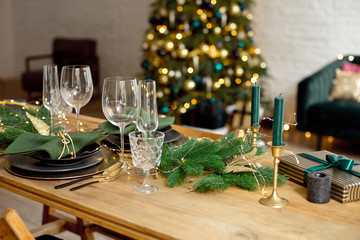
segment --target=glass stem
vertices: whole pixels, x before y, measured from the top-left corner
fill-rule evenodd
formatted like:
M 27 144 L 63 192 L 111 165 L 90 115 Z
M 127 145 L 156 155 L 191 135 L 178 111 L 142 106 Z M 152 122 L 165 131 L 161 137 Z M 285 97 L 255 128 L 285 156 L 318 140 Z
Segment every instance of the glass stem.
M 50 123 L 50 128 L 49 135 L 52 136 L 54 132 L 54 112 L 50 112 L 50 118 L 51 116 Z
M 80 108 L 75 108 L 76 114 L 77 123 L 76 126 L 77 132 L 80 132 L 80 121 L 79 117 L 80 113 Z
M 144 173 L 145 173 L 144 179 L 143 186 L 150 186 L 150 169 L 144 169 Z
M 121 151 L 121 163 L 122 161 L 125 165 L 124 149 L 124 133 L 125 123 L 123 122 L 122 121 L 119 125 L 120 135 Z

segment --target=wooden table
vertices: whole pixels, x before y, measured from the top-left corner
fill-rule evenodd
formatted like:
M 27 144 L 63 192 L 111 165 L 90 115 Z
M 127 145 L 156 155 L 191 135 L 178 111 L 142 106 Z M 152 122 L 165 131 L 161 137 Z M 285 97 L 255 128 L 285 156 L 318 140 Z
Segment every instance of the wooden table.
M 72 192 L 67 188 L 55 190 L 54 186 L 68 181 L 66 180 L 56 180 L 52 181 L 27 179 L 15 176 L 7 172 L 3 167 L 7 156 L 2 156 L 0 160 L 0 187 L 89 221 L 101 226 L 137 239 L 303 239 L 360 239 L 359 231 L 360 221 L 360 201 L 344 204 L 332 200 L 326 204 L 312 204 L 306 200 L 306 189 L 291 182 L 278 187 L 279 195 L 288 199 L 290 203 L 287 207 L 276 209 L 264 206 L 258 203 L 263 193 L 259 191 L 250 192 L 236 188 L 232 188 L 224 192 L 218 192 L 202 193 L 190 192 L 184 187 L 168 188 L 162 179 L 151 180 L 161 189 L 157 192 L 152 194 L 142 194 L 134 191 L 134 186 L 140 184 L 144 178 L 131 176 L 124 174 L 112 182 L 97 184 Z M 179 126 L 172 126 L 187 136 L 207 136 L 217 139 L 217 135 L 189 129 Z M 104 120 L 81 116 L 82 121 L 89 126 L 95 127 Z

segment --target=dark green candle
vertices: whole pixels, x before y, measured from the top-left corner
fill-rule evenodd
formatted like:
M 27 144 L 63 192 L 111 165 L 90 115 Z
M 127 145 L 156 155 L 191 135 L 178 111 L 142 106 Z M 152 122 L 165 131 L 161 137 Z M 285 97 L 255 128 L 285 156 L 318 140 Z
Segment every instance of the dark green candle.
M 251 126 L 254 127 L 259 127 L 259 115 L 260 97 L 260 86 L 256 85 L 257 86 L 252 86 L 252 95 L 251 112 Z
M 273 133 L 273 138 L 272 145 L 275 146 L 282 146 L 283 132 L 283 121 L 284 103 L 284 99 L 281 97 L 275 97 L 274 114 Z

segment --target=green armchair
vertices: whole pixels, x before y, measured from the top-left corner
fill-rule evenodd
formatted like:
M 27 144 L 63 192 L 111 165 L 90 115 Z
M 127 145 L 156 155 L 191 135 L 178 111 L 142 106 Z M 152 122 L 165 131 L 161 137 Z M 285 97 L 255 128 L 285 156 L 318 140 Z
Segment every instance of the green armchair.
M 337 68 L 341 69 L 343 61 L 350 62 L 347 55 L 341 60 L 337 60 L 327 65 L 315 73 L 301 81 L 298 86 L 297 106 L 298 130 L 307 131 L 318 134 L 319 138 L 317 149 L 321 149 L 321 140 L 323 135 L 352 140 L 360 140 L 360 103 L 355 101 L 347 100 L 343 100 L 329 101 L 328 99 L 331 92 Z M 354 56 L 352 63 L 360 64 L 360 56 Z

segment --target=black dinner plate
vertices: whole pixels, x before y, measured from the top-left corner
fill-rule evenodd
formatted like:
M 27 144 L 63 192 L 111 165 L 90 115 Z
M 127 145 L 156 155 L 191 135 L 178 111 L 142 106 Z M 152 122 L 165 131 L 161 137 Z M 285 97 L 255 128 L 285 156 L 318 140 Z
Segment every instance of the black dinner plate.
M 33 172 L 46 173 L 55 173 L 72 171 L 79 170 L 93 166 L 98 164 L 104 160 L 103 155 L 100 150 L 94 154 L 84 159 L 80 162 L 76 164 L 70 165 L 54 166 L 46 164 L 43 164 L 39 161 L 29 156 L 19 155 L 11 155 L 9 158 L 9 162 L 12 167 L 25 171 Z
M 35 155 L 31 157 L 38 160 L 43 164 L 54 165 L 59 166 L 66 165 L 70 165 L 77 164 L 87 158 L 97 153 L 100 149 L 100 145 L 98 143 L 94 143 L 89 145 L 88 145 L 78 151 L 76 157 L 70 157 L 66 156 L 62 158 L 58 159 L 53 159 L 43 155 Z
M 181 133 L 171 128 L 171 125 L 169 130 L 168 128 L 164 134 L 165 134 L 164 143 L 171 143 L 176 141 L 181 137 Z M 120 140 L 120 135 L 110 134 L 112 135 L 107 136 L 103 141 L 105 144 L 111 146 L 112 149 L 119 148 L 119 150 L 121 145 Z M 128 136 L 124 136 L 124 149 L 126 150 L 130 150 L 130 144 Z M 165 130 L 164 128 L 162 131 Z

